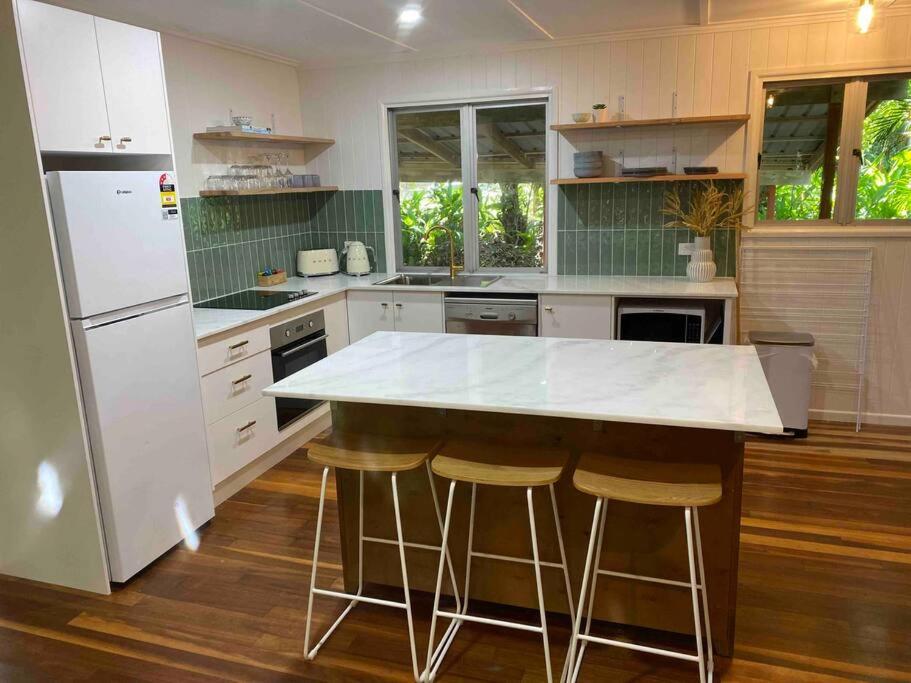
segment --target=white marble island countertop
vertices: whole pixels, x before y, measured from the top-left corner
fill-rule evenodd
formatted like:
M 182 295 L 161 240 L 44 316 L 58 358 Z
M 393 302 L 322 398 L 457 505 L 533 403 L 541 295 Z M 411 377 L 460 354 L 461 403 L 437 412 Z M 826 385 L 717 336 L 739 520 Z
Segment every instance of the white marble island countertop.
M 445 334 L 378 332 L 263 390 L 269 396 L 550 416 L 737 431 L 781 433 L 783 428 L 755 349 L 751 346 L 732 346 Z

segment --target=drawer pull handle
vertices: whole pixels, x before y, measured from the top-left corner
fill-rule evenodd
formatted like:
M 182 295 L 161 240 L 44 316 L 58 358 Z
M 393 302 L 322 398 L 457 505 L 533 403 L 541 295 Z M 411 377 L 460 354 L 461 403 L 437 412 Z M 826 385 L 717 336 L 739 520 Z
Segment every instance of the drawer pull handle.
M 552 312 L 553 311 L 553 307 L 551 306 L 546 306 L 545 305 L 544 310 L 548 312 Z
M 244 383 L 252 378 L 252 374 L 247 374 L 243 376 L 233 381 L 232 380 L 232 385 L 236 386 L 240 384 Z
M 251 420 L 246 424 L 242 426 L 237 428 L 237 433 L 241 433 L 253 427 L 257 424 L 257 420 Z
M 229 346 L 228 348 L 230 351 L 234 351 L 239 349 L 245 346 L 249 343 L 248 340 L 244 340 Z

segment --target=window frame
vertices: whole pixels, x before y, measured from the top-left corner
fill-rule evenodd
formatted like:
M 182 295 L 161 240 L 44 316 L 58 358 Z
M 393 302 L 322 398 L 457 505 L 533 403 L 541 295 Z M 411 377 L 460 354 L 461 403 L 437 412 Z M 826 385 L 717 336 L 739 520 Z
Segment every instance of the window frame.
M 911 219 L 859 219 L 855 217 L 858 179 L 861 165 L 859 159 L 852 154 L 840 154 L 836 182 L 836 197 L 832 219 L 816 220 L 758 220 L 759 190 L 758 156 L 761 152 L 765 119 L 767 86 L 772 83 L 793 85 L 815 81 L 845 81 L 845 89 L 839 145 L 840 150 L 851 150 L 862 147 L 862 135 L 865 112 L 868 79 L 885 76 L 911 75 L 908 63 L 900 60 L 887 60 L 882 62 L 861 64 L 847 64 L 824 71 L 809 71 L 804 68 L 760 69 L 751 72 L 749 85 L 750 121 L 748 125 L 746 170 L 748 187 L 753 189 L 756 208 L 743 220 L 755 233 L 760 231 L 772 234 L 794 232 L 809 234 L 847 234 L 852 227 L 860 234 L 880 234 L 878 229 L 889 228 L 886 236 L 906 236 L 911 234 Z
M 386 128 L 385 144 L 383 149 L 385 174 L 388 179 L 384 192 L 388 206 L 392 235 L 387 237 L 387 247 L 392 246 L 391 257 L 387 257 L 387 264 L 394 266 L 395 272 L 442 273 L 448 269 L 438 266 L 414 266 L 404 264 L 399 196 L 393 194 L 399 186 L 395 115 L 401 113 L 459 110 L 461 139 L 464 272 L 482 274 L 543 274 L 549 272 L 552 243 L 551 230 L 554 200 L 551 190 L 552 162 L 556 155 L 552 143 L 552 89 L 535 89 L 528 92 L 512 92 L 502 95 L 457 98 L 426 103 L 381 103 L 381 116 Z M 477 196 L 469 190 L 477 185 L 477 163 L 476 110 L 536 104 L 545 106 L 545 136 L 543 237 L 544 243 L 543 261 L 541 267 L 481 267 Z

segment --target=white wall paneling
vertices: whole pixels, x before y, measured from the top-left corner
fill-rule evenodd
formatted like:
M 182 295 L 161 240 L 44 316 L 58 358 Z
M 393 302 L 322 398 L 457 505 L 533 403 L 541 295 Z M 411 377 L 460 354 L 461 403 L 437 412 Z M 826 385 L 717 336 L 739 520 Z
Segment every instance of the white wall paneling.
M 204 131 L 207 126 L 230 124 L 229 113 L 252 115 L 255 125 L 270 126 L 274 114 L 276 132 L 291 135 L 314 135 L 313 130 L 324 127 L 320 120 L 311 127 L 306 119 L 302 120 L 298 81 L 295 68 L 289 65 L 244 53 L 168 34 L 161 34 L 161 43 L 171 120 L 176 168 L 181 192 L 186 196 L 197 195 L 208 175 L 224 173 L 229 164 L 248 161 L 248 156 L 266 151 L 275 152 L 277 148 L 193 140 L 193 133 Z M 297 173 L 317 150 L 309 148 L 283 148 L 291 154 L 291 166 Z M 327 182 L 334 180 L 329 172 L 323 175 Z

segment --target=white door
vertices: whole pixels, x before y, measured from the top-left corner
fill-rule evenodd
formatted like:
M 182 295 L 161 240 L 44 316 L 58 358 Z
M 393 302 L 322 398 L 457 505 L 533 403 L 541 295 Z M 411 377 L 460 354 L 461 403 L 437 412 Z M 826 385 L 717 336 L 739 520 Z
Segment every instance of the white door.
M 158 172 L 54 172 L 46 174 L 52 206 L 70 316 L 82 318 L 187 293 L 188 289 L 181 223 L 162 211 L 160 200 Z
M 442 333 L 444 329 L 444 321 L 442 293 L 436 292 L 417 292 L 395 291 L 394 296 L 395 318 L 395 331 L 410 332 L 427 332 Z
M 18 7 L 29 86 L 41 150 L 67 152 L 113 152 L 95 29 L 94 18 L 90 15 L 31 0 L 19 0 Z
M 595 339 L 612 339 L 613 300 L 611 296 L 583 295 L 542 295 L 539 303 L 541 323 L 539 336 L 552 337 Z
M 353 343 L 377 331 L 395 331 L 395 323 L 393 309 L 393 293 L 387 290 L 382 292 L 378 287 L 377 291 L 349 291 L 347 295 L 349 340 Z
M 188 303 L 86 330 L 78 320 L 73 323 L 78 363 L 112 579 L 123 582 L 212 517 L 214 513 L 205 428 L 195 350 L 196 345 Z
M 111 134 L 115 152 L 143 154 L 171 154 L 164 80 L 161 64 L 159 36 L 156 32 L 96 17 L 95 25 Z

